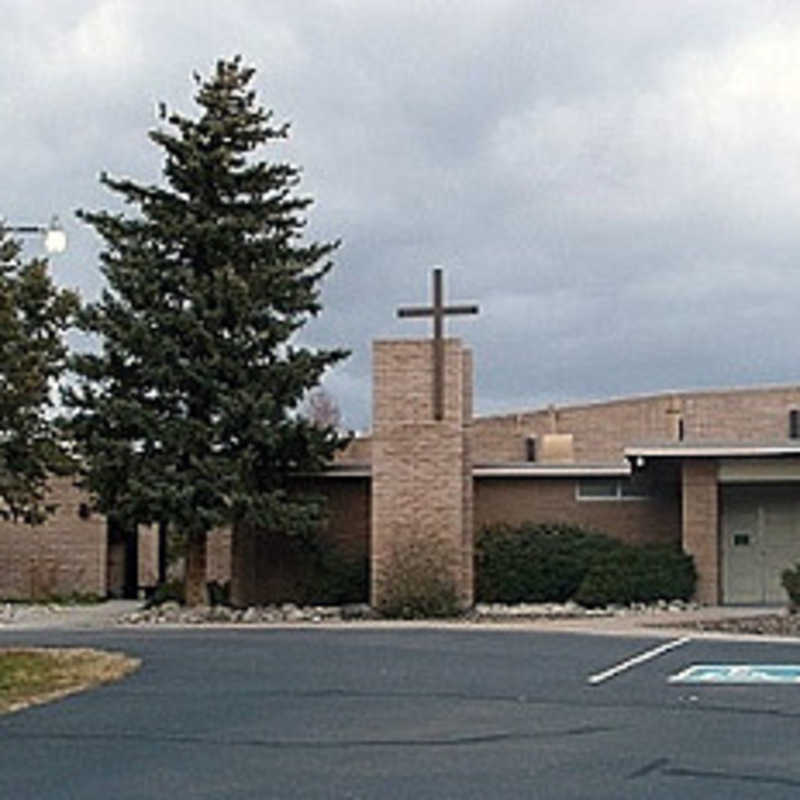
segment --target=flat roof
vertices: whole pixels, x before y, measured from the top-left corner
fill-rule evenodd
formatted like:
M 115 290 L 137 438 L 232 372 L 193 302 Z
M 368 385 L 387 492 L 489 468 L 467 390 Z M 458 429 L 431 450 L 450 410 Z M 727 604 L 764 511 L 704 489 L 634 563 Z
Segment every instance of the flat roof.
M 571 462 L 567 463 L 517 462 L 513 463 L 497 463 L 477 464 L 473 466 L 473 477 L 529 477 L 533 478 L 550 477 L 625 477 L 631 474 L 630 464 L 625 462 L 597 464 Z
M 334 464 L 318 472 L 299 473 L 299 477 L 318 478 L 316 477 L 331 478 L 367 478 L 371 477 L 371 465 L 368 463 L 354 463 L 350 464 Z
M 523 478 L 566 477 L 625 477 L 631 475 L 631 465 L 627 462 L 605 463 L 553 463 L 531 462 L 508 462 L 504 463 L 486 463 L 473 465 L 473 477 L 486 478 L 503 478 L 508 477 Z M 344 478 L 370 478 L 372 472 L 370 463 L 360 464 L 335 464 L 321 472 L 305 474 L 301 477 Z
M 680 442 L 634 445 L 624 447 L 624 456 L 629 459 L 639 457 L 648 458 L 740 458 L 800 456 L 800 441 L 759 443 L 727 442 Z

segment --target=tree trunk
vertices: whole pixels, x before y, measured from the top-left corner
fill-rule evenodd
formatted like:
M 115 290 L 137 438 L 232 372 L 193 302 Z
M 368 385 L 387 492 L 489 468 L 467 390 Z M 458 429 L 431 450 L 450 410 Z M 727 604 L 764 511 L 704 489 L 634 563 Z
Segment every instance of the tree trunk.
M 189 534 L 187 545 L 185 583 L 185 601 L 187 606 L 209 605 L 209 598 L 206 577 L 206 532 Z

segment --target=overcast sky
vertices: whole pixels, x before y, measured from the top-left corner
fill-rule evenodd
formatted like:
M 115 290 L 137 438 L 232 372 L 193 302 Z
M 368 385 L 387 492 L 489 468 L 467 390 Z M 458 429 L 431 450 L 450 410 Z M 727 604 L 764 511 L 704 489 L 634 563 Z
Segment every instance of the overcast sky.
M 309 237 L 344 241 L 323 291 L 324 312 L 303 334 L 309 343 L 350 347 L 354 354 L 325 380 L 352 429 L 370 424 L 370 341 L 377 337 L 428 335 L 425 321 L 394 319 L 396 306 L 428 302 L 431 265 L 444 264 L 448 298 L 480 303 L 480 317 L 450 319 L 447 332 L 464 337 L 476 351 L 476 413 L 513 411 L 547 404 L 685 388 L 798 382 L 800 368 L 800 2 L 685 0 L 492 0 L 447 2 L 402 0 L 182 0 L 3 0 L 0 34 L 0 212 L 10 224 L 39 223 L 58 212 L 70 237 L 70 250 L 51 261 L 56 280 L 94 300 L 101 284 L 95 234 L 76 220 L 74 210 L 112 208 L 116 200 L 96 180 L 101 169 L 147 182 L 159 180 L 163 153 L 146 139 L 159 103 L 194 116 L 192 72 L 208 75 L 216 59 L 240 53 L 257 71 L 255 83 L 261 102 L 293 126 L 290 143 L 265 154 L 303 167 L 302 191 L 316 200 L 309 212 Z

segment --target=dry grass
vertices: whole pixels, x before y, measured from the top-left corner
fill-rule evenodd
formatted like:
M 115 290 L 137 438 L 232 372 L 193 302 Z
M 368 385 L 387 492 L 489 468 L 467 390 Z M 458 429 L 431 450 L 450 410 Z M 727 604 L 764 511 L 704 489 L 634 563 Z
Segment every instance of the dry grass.
M 0 714 L 51 701 L 102 684 L 118 680 L 138 668 L 141 662 L 121 653 L 107 652 L 88 649 L 22 648 L 0 649 Z

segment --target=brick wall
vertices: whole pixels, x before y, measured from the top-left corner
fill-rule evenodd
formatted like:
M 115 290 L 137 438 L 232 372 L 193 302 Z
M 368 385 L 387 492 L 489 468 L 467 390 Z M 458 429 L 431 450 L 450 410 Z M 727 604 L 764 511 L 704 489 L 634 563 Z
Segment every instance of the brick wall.
M 371 463 L 372 449 L 371 435 L 359 435 L 352 439 L 344 450 L 337 452 L 335 459 L 335 463 L 350 464 L 367 464 Z
M 624 446 L 633 442 L 648 440 L 669 440 L 670 419 L 667 413 L 671 396 L 661 396 L 564 407 L 509 415 L 478 418 L 474 422 L 475 463 L 512 462 L 525 460 L 525 439 L 534 435 L 540 442 L 547 433 L 572 434 L 575 462 L 604 463 L 622 460 Z
M 52 480 L 48 500 L 59 505 L 56 513 L 43 524 L 37 527 L 0 521 L 0 598 L 9 599 L 45 598 L 49 596 L 65 596 L 76 593 L 106 596 L 107 544 L 105 518 L 93 513 L 87 520 L 79 516 L 80 506 L 87 499 L 74 488 L 70 478 L 59 478 Z
M 433 364 L 431 340 L 378 341 L 373 344 L 373 395 L 371 569 L 373 604 L 379 605 L 393 573 L 393 562 L 421 542 L 429 549 L 430 559 L 442 560 L 441 569 L 451 575 L 463 603 L 468 606 L 472 601 L 472 514 L 471 469 L 468 444 L 471 403 L 471 359 L 458 340 L 448 339 L 445 343 L 445 361 L 444 418 L 440 421 L 433 421 L 432 396 Z
M 296 551 L 278 536 L 253 536 L 238 532 L 228 538 L 225 555 L 231 579 L 231 599 L 236 606 L 297 600 L 310 579 L 309 562 L 298 558 Z M 354 561 L 367 558 L 369 553 L 370 493 L 368 478 L 336 478 L 322 476 L 300 480 L 293 485 L 295 490 L 325 497 L 327 523 L 319 535 L 331 542 L 344 560 Z M 226 574 L 220 570 L 215 579 L 223 581 Z
M 206 573 L 208 582 L 217 582 L 223 584 L 230 580 L 231 574 L 231 545 L 232 535 L 230 529 L 215 529 L 208 534 L 206 545 Z
M 522 413 L 477 418 L 474 422 L 474 453 L 476 463 L 525 461 L 525 438 L 532 435 L 540 438 L 550 432 L 573 433 L 575 461 L 589 463 L 615 462 L 623 459 L 623 446 L 637 443 L 674 441 L 677 437 L 677 421 L 682 418 L 685 441 L 757 442 L 786 440 L 788 433 L 788 413 L 791 408 L 800 408 L 800 386 L 787 386 L 674 393 L 554 408 Z
M 699 602 L 706 604 L 716 604 L 720 602 L 719 579 L 718 490 L 716 461 L 709 459 L 684 461 L 682 475 L 683 507 L 683 550 L 693 556 L 698 574 L 696 597 Z
M 141 589 L 154 588 L 158 582 L 158 551 L 159 545 L 158 526 L 138 526 L 138 555 L 137 559 L 138 579 L 138 585 Z
M 800 408 L 800 386 L 784 387 L 765 387 L 752 389 L 696 393 L 686 396 L 683 401 L 685 436 L 690 440 L 743 442 L 780 441 L 788 438 L 788 415 L 790 409 Z
M 577 500 L 575 480 L 569 479 L 546 479 L 484 478 L 475 480 L 475 514 L 477 527 L 501 523 L 516 525 L 528 522 L 566 522 L 594 529 L 631 544 L 662 544 L 681 543 L 681 508 L 677 485 L 670 484 L 660 487 L 657 493 L 645 500 Z

